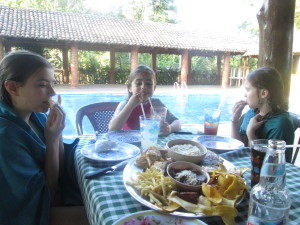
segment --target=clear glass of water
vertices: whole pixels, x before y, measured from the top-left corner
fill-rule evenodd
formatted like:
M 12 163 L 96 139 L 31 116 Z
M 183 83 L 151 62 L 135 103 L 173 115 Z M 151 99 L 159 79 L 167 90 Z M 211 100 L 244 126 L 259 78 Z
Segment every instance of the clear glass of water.
M 145 150 L 153 146 L 156 146 L 157 144 L 159 132 L 159 128 L 161 119 L 161 117 L 157 115 L 141 115 L 139 118 L 140 122 L 141 142 L 142 149 Z

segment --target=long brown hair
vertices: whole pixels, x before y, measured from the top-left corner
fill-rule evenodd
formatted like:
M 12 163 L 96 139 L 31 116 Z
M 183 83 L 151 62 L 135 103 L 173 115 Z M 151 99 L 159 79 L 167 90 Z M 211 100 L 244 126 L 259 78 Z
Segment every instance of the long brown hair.
M 0 64 L 0 99 L 10 106 L 12 106 L 11 98 L 9 94 L 6 90 L 4 84 L 6 80 L 12 80 L 24 84 L 29 77 L 33 74 L 39 69 L 44 68 L 52 68 L 51 64 L 47 60 L 41 56 L 35 53 L 29 51 L 23 50 L 15 51 L 10 53 L 4 57 Z
M 252 72 L 248 75 L 246 79 L 250 82 L 253 87 L 260 89 L 267 89 L 269 93 L 269 95 L 268 102 L 271 108 L 271 113 L 277 113 L 281 111 L 287 111 L 288 109 L 288 104 L 285 98 L 284 97 L 284 86 L 281 75 L 275 68 L 269 67 L 263 67 L 258 69 L 257 69 Z

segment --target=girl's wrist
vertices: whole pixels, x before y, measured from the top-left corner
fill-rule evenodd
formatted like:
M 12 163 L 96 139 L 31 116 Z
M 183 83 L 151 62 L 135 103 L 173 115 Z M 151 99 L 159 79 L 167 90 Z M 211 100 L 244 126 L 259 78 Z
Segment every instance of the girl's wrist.
M 232 123 L 236 124 L 240 122 L 237 120 L 231 119 L 231 123 Z

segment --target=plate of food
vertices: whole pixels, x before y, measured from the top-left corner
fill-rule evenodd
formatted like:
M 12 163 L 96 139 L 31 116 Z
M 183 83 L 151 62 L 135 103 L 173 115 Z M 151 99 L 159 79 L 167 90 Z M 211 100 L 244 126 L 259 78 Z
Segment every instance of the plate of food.
M 149 210 L 145 210 L 147 211 L 142 211 L 128 215 L 120 219 L 113 224 L 114 225 L 128 225 L 132 224 L 137 225 L 151 224 L 160 225 L 170 224 L 183 225 L 207 225 L 207 224 L 197 219 L 181 218 L 156 212 L 157 211 Z
M 140 149 L 134 145 L 126 143 L 116 142 L 111 141 L 107 140 L 98 140 L 93 144 L 87 145 L 82 148 L 81 149 L 81 154 L 85 157 L 91 160 L 98 161 L 107 162 L 111 162 L 124 160 L 132 158 L 140 154 Z
M 211 135 L 200 135 L 202 136 L 195 137 L 193 140 L 205 146 L 206 148 L 211 150 L 219 154 L 234 150 L 236 150 L 244 147 L 244 145 L 241 141 L 231 138 L 219 136 Z
M 165 155 L 166 150 L 155 150 L 151 149 L 141 153 L 141 155 L 130 160 L 126 166 L 123 173 L 123 181 L 126 189 L 133 198 L 142 204 L 154 210 L 170 214 L 170 215 L 191 218 L 199 218 L 209 216 L 214 216 L 223 215 L 222 219 L 228 221 L 233 220 L 237 213 L 235 206 L 241 202 L 244 196 L 246 188 L 246 183 L 242 175 L 245 170 L 240 170 L 227 160 L 223 159 L 211 165 L 202 165 L 201 162 L 197 164 L 210 173 L 210 180 L 202 186 L 202 190 L 196 191 L 188 191 L 177 188 L 176 183 L 166 174 L 166 168 L 168 164 L 172 162 L 166 153 Z M 210 157 L 211 153 L 206 155 Z
M 141 139 L 140 131 L 138 130 L 122 130 L 118 131 L 113 131 L 109 132 L 105 135 L 106 139 L 111 140 L 109 141 L 121 142 L 133 144 L 137 144 L 140 143 Z

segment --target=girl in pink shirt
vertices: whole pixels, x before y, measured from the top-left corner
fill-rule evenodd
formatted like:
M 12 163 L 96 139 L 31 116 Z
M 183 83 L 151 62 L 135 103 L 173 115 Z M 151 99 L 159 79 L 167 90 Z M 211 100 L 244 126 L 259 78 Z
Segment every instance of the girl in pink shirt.
M 155 90 L 156 86 L 156 79 L 154 71 L 148 66 L 140 65 L 135 68 L 130 74 L 128 80 L 128 99 L 124 101 L 119 104 L 111 121 L 110 120 L 109 129 L 110 131 L 123 130 L 140 130 L 139 120 L 139 116 L 144 114 L 143 113 L 141 106 L 142 103 L 145 113 L 146 114 L 150 114 L 150 104 L 149 100 L 152 96 Z M 161 123 L 160 131 L 164 137 L 171 133 L 180 130 L 181 126 L 179 121 L 168 109 L 165 121 Z M 165 106 L 159 99 L 152 98 L 151 101 L 153 107 L 160 106 Z

